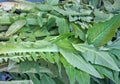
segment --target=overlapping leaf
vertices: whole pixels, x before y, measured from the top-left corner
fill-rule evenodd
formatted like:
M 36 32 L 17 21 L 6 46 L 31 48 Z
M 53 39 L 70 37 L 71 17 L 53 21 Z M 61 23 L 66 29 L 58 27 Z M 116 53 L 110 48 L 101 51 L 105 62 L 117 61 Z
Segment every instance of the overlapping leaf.
M 41 41 L 37 42 L 28 42 L 14 43 L 8 43 L 10 42 L 6 43 L 1 42 L 0 45 L 0 54 L 4 54 L 7 53 L 5 54 L 10 53 L 15 53 L 30 52 L 58 52 L 57 46 L 53 45 L 55 44 L 51 44 L 48 42 L 44 41 Z
M 14 2 L 18 4 L 15 8 L 7 12 L 0 9 L 0 42 L 0 57 L 0 62 L 11 60 L 15 60 L 17 62 L 24 61 L 27 65 L 26 60 L 33 61 L 38 61 L 42 59 L 48 62 L 53 63 L 57 63 L 58 68 L 58 72 L 61 78 L 62 78 L 66 81 L 62 75 L 63 71 L 62 63 L 65 68 L 67 74 L 69 78 L 71 84 L 73 84 L 77 81 L 81 84 L 89 84 L 91 75 L 92 76 L 100 78 L 103 78 L 103 76 L 107 77 L 111 79 L 116 83 L 120 83 L 119 82 L 118 74 L 119 70 L 118 66 L 120 65 L 119 61 L 120 57 L 120 43 L 119 39 L 111 44 L 107 46 L 108 51 L 97 50 L 89 45 L 82 44 L 86 41 L 90 44 L 94 44 L 97 47 L 102 46 L 111 40 L 120 24 L 119 4 L 119 0 L 106 0 L 108 1 L 102 0 L 96 0 L 97 1 L 91 0 L 72 0 L 64 3 L 58 4 L 58 0 L 45 0 L 45 4 L 28 3 L 26 2 L 20 3 Z M 55 79 L 55 82 L 52 78 L 47 75 L 41 75 L 42 81 L 39 80 L 33 75 L 28 76 L 32 79 L 35 84 L 42 83 L 46 84 L 50 83 L 55 84 L 63 84 Z M 13 38 L 13 43 L 12 41 L 8 42 L 9 38 Z M 42 69 L 37 68 L 37 71 L 42 70 Z M 105 2 L 102 5 L 100 1 Z M 57 71 L 53 70 L 55 75 Z M 65 58 L 64 62 L 61 58 Z M 109 1 L 114 1 L 113 4 Z M 111 3 L 106 4 L 107 1 Z M 49 67 L 53 69 L 56 67 Z M 82 43 L 80 44 L 73 44 L 76 43 Z M 85 36 L 87 36 L 87 41 L 85 37 Z M 3 11 L 1 14 L 1 10 Z M 107 5 L 110 4 L 110 6 Z M 90 26 L 90 28 L 87 27 Z
M 113 70 L 120 71 L 120 70 L 115 62 L 112 58 L 108 53 L 109 52 L 99 51 L 97 50 L 92 47 L 88 46 L 89 45 L 79 44 L 73 44 L 74 48 L 81 52 L 82 52 L 83 57 L 88 61 L 92 62 L 90 63 L 101 65 L 109 68 Z
M 109 47 L 111 49 L 119 49 L 120 51 L 120 38 L 116 40 L 112 43 L 113 44 L 106 46 Z
M 120 12 L 120 0 L 114 0 L 114 1 L 113 5 L 110 1 L 106 0 L 103 0 L 103 1 L 105 5 L 104 5 L 107 11 L 117 13 L 115 12 Z
M 61 61 L 63 64 L 65 68 L 67 74 L 70 80 L 70 84 L 74 84 L 76 81 L 80 84 L 89 84 L 90 80 L 90 75 L 89 77 L 88 73 L 86 73 L 77 69 L 72 66 L 67 62 L 66 61 L 63 57 L 61 57 Z M 86 78 L 86 79 L 85 80 L 85 78 Z
M 58 27 L 58 30 L 60 34 L 64 34 L 69 32 L 69 29 L 67 20 L 66 20 L 63 18 L 56 18 L 56 22 Z
M 9 36 L 15 33 L 26 24 L 26 21 L 24 20 L 19 20 L 15 22 L 11 25 L 6 33 L 6 36 Z
M 101 78 L 100 74 L 97 72 L 93 66 L 83 60 L 83 58 L 79 55 L 73 54 L 75 53 L 68 52 L 64 50 L 61 49 L 60 52 L 67 61 L 67 62 L 77 68 L 90 74 L 96 77 Z
M 113 17 L 109 20 L 105 22 L 101 22 L 94 24 L 93 24 L 92 28 L 89 28 L 87 34 L 87 40 L 89 44 L 94 44 L 96 46 L 101 46 L 105 44 L 112 39 L 113 35 L 114 36 L 117 29 L 120 25 L 120 14 L 118 15 L 117 15 Z

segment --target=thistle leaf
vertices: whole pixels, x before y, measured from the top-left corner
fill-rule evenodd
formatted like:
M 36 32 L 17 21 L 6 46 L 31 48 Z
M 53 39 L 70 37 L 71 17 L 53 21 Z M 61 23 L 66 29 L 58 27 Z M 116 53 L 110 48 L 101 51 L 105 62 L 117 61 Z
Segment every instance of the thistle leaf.
M 1 41 L 0 46 L 0 54 L 15 53 L 19 53 L 30 52 L 28 53 L 33 52 L 58 52 L 57 46 L 53 44 L 48 43 L 50 42 L 42 41 L 39 41 L 35 42 L 28 42 L 14 43 L 2 43 Z
M 115 16 L 109 20 L 105 22 L 100 22 L 93 25 L 92 28 L 89 28 L 87 34 L 88 37 L 87 38 L 88 43 L 90 44 L 94 44 L 96 46 L 101 46 L 105 44 L 109 41 L 111 40 L 115 33 L 117 29 L 120 25 L 120 14 Z
M 81 52 L 82 52 L 83 57 L 88 61 L 92 62 L 90 63 L 101 65 L 109 68 L 113 70 L 120 71 L 120 70 L 117 65 L 112 58 L 107 52 L 99 51 L 95 50 L 94 48 L 87 45 L 81 44 L 73 44 L 74 48 Z
M 24 20 L 19 20 L 15 22 L 11 25 L 6 33 L 6 36 L 9 36 L 15 33 L 20 29 L 26 24 L 26 21 Z
M 120 38 L 116 40 L 112 43 L 112 44 L 107 46 L 108 48 L 113 49 L 119 49 L 120 51 Z
M 69 33 L 68 23 L 66 19 L 62 18 L 56 18 L 56 25 L 57 23 L 59 33 L 62 34 Z
M 60 52 L 67 61 L 68 63 L 79 69 L 92 75 L 99 78 L 102 78 L 98 72 L 97 72 L 93 66 L 88 63 L 84 61 L 82 57 L 71 52 L 68 52 L 64 50 L 60 49 Z
M 67 74 L 70 80 L 70 84 L 75 84 L 76 81 L 80 83 L 78 84 L 89 84 L 90 80 L 90 75 L 89 74 L 84 72 L 77 69 L 72 66 L 67 62 L 66 61 L 63 57 L 61 57 L 61 61 L 63 64 L 65 68 Z

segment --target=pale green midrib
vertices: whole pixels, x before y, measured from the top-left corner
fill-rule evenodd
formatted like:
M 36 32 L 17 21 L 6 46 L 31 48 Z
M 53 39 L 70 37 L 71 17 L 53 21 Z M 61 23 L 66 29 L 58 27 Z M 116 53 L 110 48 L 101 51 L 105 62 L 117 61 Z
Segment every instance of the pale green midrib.
M 97 42 L 95 41 L 99 39 L 97 38 L 102 39 L 104 39 L 100 37 L 103 37 L 106 32 L 104 31 L 109 31 L 109 29 L 114 29 L 112 28 L 111 28 L 113 24 L 112 20 L 111 22 L 112 24 L 109 25 L 109 23 L 106 27 L 105 30 L 101 31 L 102 32 L 98 34 L 96 38 L 93 39 L 91 43 Z M 119 18 L 115 18 L 118 20 L 115 20 L 114 23 L 115 25 L 115 21 L 119 20 L 118 19 Z
M 41 44 L 42 42 L 41 43 L 37 42 L 36 43 L 34 42 L 30 42 L 28 43 L 25 42 L 21 43 L 17 43 L 19 44 L 13 43 L 15 44 L 11 43 L 9 44 L 5 43 L 1 43 L 0 48 L 0 54 L 14 53 L 29 53 L 36 52 L 34 53 L 39 52 L 58 52 L 59 51 L 57 46 L 54 44 L 48 44 L 50 43 L 43 45 L 38 45 L 38 46 L 35 44 Z M 35 47 L 32 47 L 33 46 Z
M 36 48 L 34 47 L 26 47 L 23 45 L 18 45 L 20 44 L 16 45 L 16 44 L 12 47 L 11 45 L 9 48 L 9 45 L 7 49 L 7 45 L 2 45 L 0 49 L 1 49 L 0 52 L 0 54 L 15 53 L 26 53 L 39 52 L 58 52 L 59 51 L 57 46 L 55 45 L 47 45 Z M 4 48 L 4 46 L 5 46 L 5 47 Z
M 94 51 L 96 50 L 89 49 L 81 46 L 81 48 L 86 49 L 84 50 L 90 51 L 94 53 L 97 54 L 105 60 L 107 61 L 105 62 L 108 62 L 111 66 L 111 62 L 109 62 L 109 60 L 104 59 L 103 56 L 100 56 L 102 55 L 97 52 Z M 112 66 L 118 70 L 120 69 L 116 66 L 114 65 L 113 65 Z M 96 59 L 96 54 L 95 56 Z M 77 50 L 78 50 L 78 49 L 77 48 Z
M 0 60 L 7 59 L 11 59 L 24 57 L 32 57 L 29 55 L 24 55 L 26 56 L 22 55 L 24 56 L 20 55 L 16 55 L 12 56 L 4 56 L 0 57 Z
M 46 49 L 48 50 L 40 49 L 23 49 L 19 50 L 13 49 L 14 50 L 3 51 L 1 52 L 0 50 L 0 54 L 15 53 L 23 53 L 27 52 L 25 53 L 29 52 L 27 53 L 38 52 L 60 52 L 56 49 L 51 50 L 53 49 L 50 50 Z

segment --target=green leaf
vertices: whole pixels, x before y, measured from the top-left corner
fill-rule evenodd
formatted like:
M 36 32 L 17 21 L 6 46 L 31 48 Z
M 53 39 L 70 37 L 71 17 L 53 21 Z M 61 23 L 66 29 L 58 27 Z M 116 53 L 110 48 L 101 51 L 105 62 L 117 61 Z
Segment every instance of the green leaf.
M 103 0 L 104 4 L 105 7 L 107 11 L 117 13 L 115 12 L 120 12 L 120 0 L 114 0 L 114 3 L 113 4 L 107 0 Z
M 55 63 L 54 59 L 54 55 L 52 53 L 48 52 L 46 52 L 46 56 L 47 60 L 51 63 Z
M 118 84 L 120 83 L 120 78 L 119 74 L 120 74 L 119 72 L 115 72 L 113 73 L 114 75 L 115 83 Z
M 62 34 L 69 33 L 69 29 L 67 20 L 63 18 L 56 18 L 56 25 L 57 23 L 59 33 Z
M 57 5 L 59 1 L 60 0 L 45 0 L 48 4 L 53 5 Z
M 120 51 L 120 38 L 119 38 L 112 43 L 112 44 L 107 46 L 108 48 L 113 49 L 119 49 Z
M 75 71 L 74 67 L 70 66 L 68 67 L 65 68 L 65 69 L 70 81 L 70 84 L 74 84 L 75 82 Z
M 7 42 L 9 43 L 5 42 L 6 43 L 2 42 L 0 44 L 0 54 L 3 54 L 7 53 L 5 54 L 10 53 L 21 53 L 30 52 L 28 53 L 33 52 L 58 52 L 58 50 L 57 46 L 48 42 L 41 40 L 42 41 L 32 42 L 27 42 L 15 43 L 17 42 L 13 43 L 11 43 Z
M 105 22 L 100 22 L 93 25 L 92 28 L 89 28 L 87 34 L 88 37 L 87 38 L 88 43 L 90 44 L 94 44 L 96 46 L 101 46 L 105 44 L 109 41 L 111 40 L 115 33 L 117 29 L 120 25 L 120 14 L 115 16 L 109 20 Z
M 4 25 L 11 24 L 10 17 L 6 15 L 2 15 L 4 16 L 0 16 L 0 26 L 1 24 Z
M 54 76 L 54 75 L 48 67 L 47 69 L 45 65 L 45 67 L 43 66 L 39 66 L 37 62 L 33 61 L 31 61 L 25 60 L 25 61 L 20 63 L 20 64 L 16 66 L 17 70 L 16 68 L 16 72 L 27 73 L 37 73 L 39 71 L 40 74 L 44 74 L 42 73 L 49 74 L 50 76 Z M 8 67 L 9 72 L 15 72 L 15 66 L 10 69 Z M 28 66 L 25 66 L 26 65 Z
M 112 14 L 108 14 L 104 12 L 97 9 L 95 9 L 94 11 L 95 19 L 94 17 L 94 22 L 104 22 L 110 19 L 112 18 L 110 17 L 114 16 Z
M 54 58 L 56 65 L 57 63 L 58 71 L 61 78 L 62 76 L 61 72 L 62 68 L 61 70 L 62 66 L 60 61 L 60 57 L 58 53 L 53 53 L 55 54 Z
M 46 23 L 46 27 L 48 30 L 53 29 L 53 28 L 55 25 L 55 17 L 51 15 L 49 15 L 47 25 Z
M 43 75 L 41 79 L 41 84 L 50 84 L 51 83 L 52 84 L 56 84 L 54 80 L 46 75 Z M 38 84 L 38 83 L 37 82 L 37 84 Z M 40 83 L 39 82 L 39 84 L 40 84 Z
M 69 40 L 65 39 L 64 39 L 62 40 L 61 40 L 56 43 L 58 47 L 59 47 L 64 50 L 71 52 L 76 52 L 76 51 Z
M 72 35 L 71 33 L 67 33 L 63 34 L 52 39 L 52 43 L 56 43 L 63 40 L 64 39 L 65 39 Z
M 73 23 L 71 23 L 72 28 L 74 33 L 75 33 L 75 38 L 79 37 L 80 39 L 84 41 L 85 39 L 85 34 L 81 28 L 82 27 L 80 27 L 77 25 Z
M 24 20 L 19 20 L 17 21 L 16 21 L 11 25 L 6 33 L 6 36 L 9 36 L 15 33 L 20 29 L 26 24 L 26 21 Z
M 97 8 L 98 3 L 99 5 L 99 0 L 89 0 L 89 3 L 96 8 Z
M 36 5 L 36 8 L 43 11 L 48 11 L 53 10 L 51 5 L 47 4 L 39 4 L 41 5 Z
M 0 84 L 32 84 L 34 83 L 30 80 L 18 80 L 14 81 L 0 81 Z
M 29 73 L 28 75 L 34 84 L 41 84 L 41 81 L 36 77 L 34 73 Z
M 38 25 L 36 18 L 27 17 L 26 22 L 28 25 Z
M 39 13 L 38 16 L 40 17 L 37 17 L 37 21 L 40 27 L 42 27 L 44 23 L 43 22 L 42 14 Z
M 66 84 L 64 83 L 63 83 L 63 80 L 58 79 L 60 78 L 54 78 L 54 82 L 55 80 L 56 84 Z
M 62 56 L 61 59 L 60 59 L 63 64 L 63 65 L 65 68 L 66 74 L 68 75 L 70 82 L 70 84 L 74 84 L 75 82 L 75 76 L 76 76 L 75 72 L 75 68 L 68 63 Z
M 67 11 L 62 9 L 58 7 L 52 7 L 52 9 L 53 9 L 59 13 L 65 16 L 67 16 L 74 15 L 72 16 L 76 15 L 80 15 L 80 13 L 72 10 L 67 10 Z
M 112 5 L 113 7 L 112 3 L 111 3 L 107 0 L 102 1 L 104 2 L 104 5 L 107 11 L 112 12 L 113 10 L 112 9 Z
M 8 26 L 1 26 L 0 24 L 0 33 L 2 31 L 6 31 L 8 28 Z
M 118 58 L 116 59 L 120 60 L 120 50 L 116 49 L 112 49 L 108 51 L 113 54 Z
M 75 71 L 76 79 L 77 80 L 79 84 L 90 84 L 90 75 L 89 74 L 79 70 L 77 70 Z
M 114 80 L 113 71 L 104 67 L 95 65 L 94 67 L 96 68 L 98 72 L 109 78 L 114 81 L 116 80 Z
M 70 84 L 75 84 L 76 80 L 79 84 L 89 84 L 90 82 L 90 75 L 77 69 L 72 66 L 67 62 L 66 61 L 62 56 L 61 58 L 61 63 L 62 61 L 64 68 L 65 66 L 65 70 L 69 78 L 70 82 Z
M 109 68 L 113 70 L 120 71 L 120 70 L 115 62 L 109 54 L 108 52 L 100 51 L 99 51 L 95 49 L 93 49 L 95 48 L 88 45 L 82 44 L 73 44 L 74 48 L 81 52 L 83 56 L 86 60 L 92 62 L 90 63 L 101 65 Z
M 109 53 L 112 57 L 118 66 L 119 68 L 120 66 L 120 50 L 116 49 L 112 49 L 108 51 L 110 52 Z
M 98 72 L 96 71 L 94 67 L 87 62 L 85 62 L 83 58 L 79 55 L 77 55 L 71 52 L 68 52 L 64 50 L 60 49 L 60 52 L 67 61 L 68 63 L 72 65 L 72 66 L 77 68 L 81 70 L 94 76 L 100 78 L 102 78 Z

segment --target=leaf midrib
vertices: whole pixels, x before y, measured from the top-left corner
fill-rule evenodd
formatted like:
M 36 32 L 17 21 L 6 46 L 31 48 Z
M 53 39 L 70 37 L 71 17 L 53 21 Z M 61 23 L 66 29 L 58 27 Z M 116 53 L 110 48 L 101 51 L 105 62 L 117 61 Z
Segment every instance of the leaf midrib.
M 100 56 L 102 55 L 98 52 L 94 50 L 87 48 L 81 46 L 81 48 L 87 50 L 88 52 L 92 52 L 96 54 L 101 57 L 108 63 L 111 65 L 111 61 L 110 63 L 109 60 L 104 59 L 103 56 Z M 96 55 L 94 56 L 96 59 Z M 113 65 L 112 65 L 113 67 L 115 66 Z M 80 46 L 79 44 L 78 46 Z M 117 68 L 116 66 L 115 68 Z
M 110 27 L 113 25 L 113 21 L 112 23 L 111 21 L 112 24 L 109 25 L 109 23 L 106 27 L 105 30 L 101 31 L 102 32 L 98 34 L 96 38 L 93 39 L 92 43 L 94 42 L 99 38 L 100 39 L 104 39 L 101 37 L 105 35 L 103 34 L 107 33 L 105 32 L 110 30 L 108 29 L 114 29 Z M 115 25 L 115 21 L 116 21 L 115 19 L 114 23 Z M 117 17 L 117 19 L 118 19 L 118 18 Z

